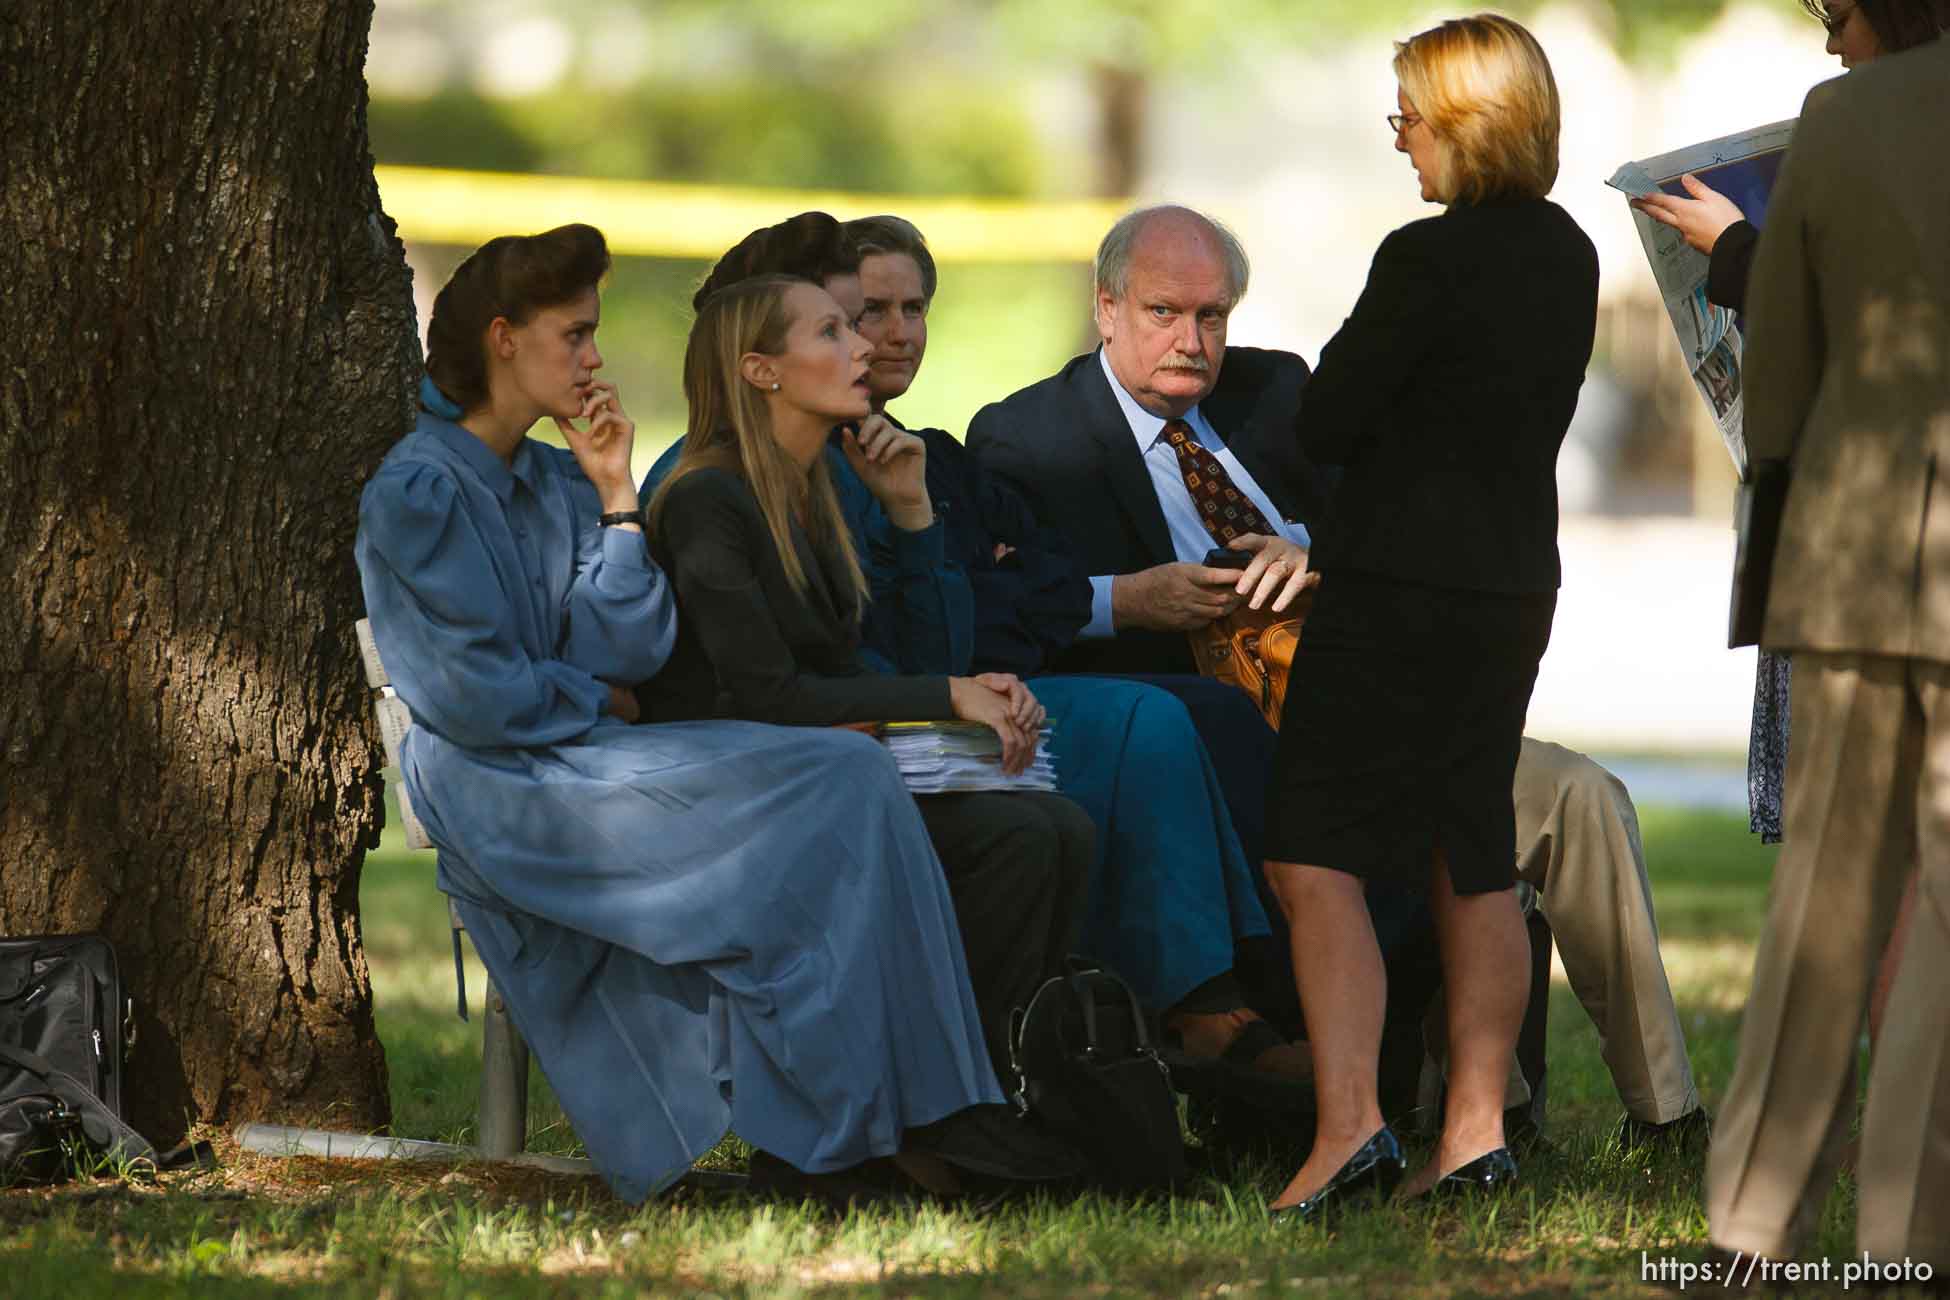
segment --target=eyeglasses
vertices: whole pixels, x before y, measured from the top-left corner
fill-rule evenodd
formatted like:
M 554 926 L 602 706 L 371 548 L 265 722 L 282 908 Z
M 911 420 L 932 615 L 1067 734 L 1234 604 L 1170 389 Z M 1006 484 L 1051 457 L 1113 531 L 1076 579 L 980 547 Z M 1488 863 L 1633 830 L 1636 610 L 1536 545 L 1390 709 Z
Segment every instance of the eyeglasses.
M 1859 6 L 1850 4 L 1842 7 L 1825 6 L 1823 12 L 1818 16 L 1828 36 L 1835 37 L 1846 27 L 1851 16 Z
M 1424 121 L 1421 116 L 1412 114 L 1389 114 L 1385 119 L 1393 132 L 1399 136 L 1411 127 Z

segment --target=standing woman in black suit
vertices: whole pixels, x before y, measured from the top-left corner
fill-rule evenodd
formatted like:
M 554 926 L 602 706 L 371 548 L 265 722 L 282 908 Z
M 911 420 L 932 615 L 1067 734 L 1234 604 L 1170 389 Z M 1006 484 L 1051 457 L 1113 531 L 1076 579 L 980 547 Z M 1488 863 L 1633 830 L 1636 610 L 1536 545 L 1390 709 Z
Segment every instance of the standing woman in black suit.
M 1447 995 L 1448 1087 L 1442 1134 L 1434 1156 L 1408 1190 L 1480 1191 L 1516 1176 L 1502 1130 L 1505 1080 L 1528 995 L 1529 947 L 1516 898 L 1512 783 L 1527 706 L 1550 631 L 1559 579 L 1555 463 L 1594 343 L 1598 267 L 1594 246 L 1564 211 L 1545 199 L 1558 173 L 1559 99 L 1547 58 L 1527 29 L 1501 16 L 1452 19 L 1397 46 L 1399 113 L 1388 120 L 1421 181 L 1421 196 L 1447 210 L 1392 232 L 1377 251 L 1365 290 L 1302 393 L 1297 436 L 1310 458 L 1345 467 L 1331 527 L 1315 540 L 1311 563 L 1323 576 L 1291 678 L 1269 807 L 1267 876 L 1291 926 L 1295 972 L 1316 1067 L 1319 1108 L 1315 1146 L 1274 1207 L 1307 1219 L 1363 1190 L 1391 1190 L 1403 1170 L 1401 1147 L 1380 1114 L 1375 1083 L 1386 987 L 1364 894 L 1369 879 L 1427 888 L 1437 923 Z

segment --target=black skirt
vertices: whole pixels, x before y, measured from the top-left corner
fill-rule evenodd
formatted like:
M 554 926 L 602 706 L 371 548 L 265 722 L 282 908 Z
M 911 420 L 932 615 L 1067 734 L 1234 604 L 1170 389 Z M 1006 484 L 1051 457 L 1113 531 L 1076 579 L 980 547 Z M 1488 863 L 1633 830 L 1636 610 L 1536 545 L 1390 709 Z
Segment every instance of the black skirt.
M 1434 851 L 1442 849 L 1456 893 L 1475 894 L 1512 887 L 1516 855 L 1512 788 L 1528 704 L 1554 616 L 1555 593 L 1509 595 L 1439 588 L 1347 571 L 1325 573 L 1301 637 L 1288 687 L 1268 805 L 1267 858 L 1329 868 L 1414 889 L 1427 888 Z

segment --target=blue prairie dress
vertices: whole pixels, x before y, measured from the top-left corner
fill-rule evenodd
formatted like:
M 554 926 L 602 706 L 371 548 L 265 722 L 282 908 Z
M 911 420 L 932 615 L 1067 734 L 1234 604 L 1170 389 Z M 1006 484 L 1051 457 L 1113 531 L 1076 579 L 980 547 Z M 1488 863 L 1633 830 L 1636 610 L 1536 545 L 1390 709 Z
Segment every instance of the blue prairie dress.
M 632 685 L 656 673 L 675 639 L 672 589 L 634 531 L 597 528 L 598 496 L 569 453 L 525 439 L 508 465 L 457 424 L 426 411 L 365 487 L 356 552 L 369 616 L 389 674 L 416 719 L 401 748 L 402 780 L 438 851 L 438 877 L 595 1164 L 619 1196 L 634 1203 L 674 1182 L 729 1129 L 806 1172 L 829 1172 L 898 1150 L 903 1130 L 1002 1097 L 987 1058 L 948 892 L 925 829 L 884 748 L 852 731 L 778 728 L 739 722 L 631 726 L 601 713 L 610 682 Z M 452 406 L 423 388 L 427 407 Z

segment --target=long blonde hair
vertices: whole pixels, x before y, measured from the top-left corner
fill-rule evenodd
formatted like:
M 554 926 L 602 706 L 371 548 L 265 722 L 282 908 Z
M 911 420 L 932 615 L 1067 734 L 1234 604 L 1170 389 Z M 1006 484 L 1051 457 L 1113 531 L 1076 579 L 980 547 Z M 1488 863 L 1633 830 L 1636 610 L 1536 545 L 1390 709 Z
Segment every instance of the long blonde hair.
M 789 289 L 806 281 L 782 275 L 762 275 L 717 290 L 699 306 L 686 348 L 683 383 L 688 409 L 686 438 L 679 460 L 651 498 L 650 528 L 659 531 L 665 501 L 676 482 L 700 468 L 721 468 L 742 476 L 758 502 L 791 585 L 802 596 L 808 592 L 809 580 L 792 539 L 792 520 L 797 515 L 814 545 L 830 544 L 842 557 L 858 611 L 866 605 L 869 588 L 829 476 L 823 451 L 803 473 L 775 439 L 767 402 L 741 372 L 742 357 L 752 352 L 775 356 L 784 353 L 792 319 L 785 304 Z

